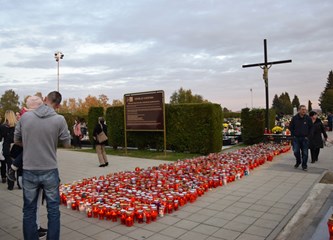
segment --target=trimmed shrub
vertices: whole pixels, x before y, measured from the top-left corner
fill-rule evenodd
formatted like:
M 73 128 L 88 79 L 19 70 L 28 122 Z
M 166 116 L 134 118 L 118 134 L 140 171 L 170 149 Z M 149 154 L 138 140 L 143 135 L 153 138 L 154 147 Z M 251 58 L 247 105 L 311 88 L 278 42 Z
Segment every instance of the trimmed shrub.
M 167 149 L 171 149 L 180 152 L 189 151 L 187 152 L 206 154 L 213 152 L 217 152 L 221 151 L 222 143 L 222 129 L 223 113 L 220 105 L 217 104 L 205 103 L 203 104 L 189 104 L 165 105 L 166 109 L 166 127 Z M 116 149 L 120 146 L 124 146 L 124 106 L 114 106 L 107 109 L 106 115 L 108 126 L 109 143 Z M 128 147 L 136 147 L 140 149 L 144 149 L 151 148 L 159 150 L 164 150 L 164 141 L 163 132 L 147 131 L 127 131 L 127 143 Z
M 119 146 L 124 147 L 124 106 L 112 106 L 114 107 L 109 107 L 106 112 L 106 116 L 108 128 L 109 142 L 110 145 L 116 150 Z
M 170 105 L 167 109 L 167 143 L 170 148 L 180 152 L 189 151 L 187 152 L 205 154 L 213 152 L 220 152 L 222 145 L 222 110 L 220 105 L 214 104 L 207 103 L 203 104 L 188 104 Z
M 263 141 L 264 136 L 265 124 L 265 109 L 254 109 L 250 110 L 249 108 L 244 108 L 241 113 L 242 129 L 242 138 L 244 143 L 249 145 L 258 143 Z M 269 110 L 269 125 L 271 130 L 274 127 L 275 123 L 275 111 L 273 110 Z

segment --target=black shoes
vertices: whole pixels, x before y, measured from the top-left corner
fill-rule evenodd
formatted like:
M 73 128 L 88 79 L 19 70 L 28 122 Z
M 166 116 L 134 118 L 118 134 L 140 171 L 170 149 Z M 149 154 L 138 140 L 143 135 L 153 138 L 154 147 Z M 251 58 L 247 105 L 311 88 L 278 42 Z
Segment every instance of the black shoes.
M 15 175 L 15 171 L 10 167 L 7 172 L 7 174 L 6 174 L 8 179 L 11 181 L 14 181 L 12 182 L 16 181 Z
M 2 178 L 2 183 L 6 183 L 6 178 Z
M 296 163 L 294 166 L 295 170 L 296 169 L 301 165 L 298 163 Z M 303 171 L 307 171 L 307 167 L 302 167 Z
M 47 233 L 43 232 L 38 232 L 39 239 L 43 239 L 46 238 Z
M 39 240 L 40 239 L 44 239 L 46 237 L 47 233 L 47 229 L 45 229 L 41 227 L 38 229 Z
M 107 162 L 104 164 L 100 164 L 99 167 L 105 167 L 109 165 L 109 163 Z

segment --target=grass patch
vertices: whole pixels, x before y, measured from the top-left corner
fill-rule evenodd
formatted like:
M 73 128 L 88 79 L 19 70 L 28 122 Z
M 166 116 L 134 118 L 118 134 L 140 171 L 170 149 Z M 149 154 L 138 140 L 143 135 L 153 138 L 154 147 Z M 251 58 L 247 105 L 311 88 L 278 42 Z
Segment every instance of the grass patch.
M 186 159 L 190 159 L 198 156 L 202 156 L 199 154 L 183 153 L 171 152 L 167 152 L 166 155 L 162 152 L 145 150 L 128 150 L 126 156 L 125 150 L 114 150 L 111 148 L 106 148 L 106 151 L 107 155 L 125 156 L 130 157 L 161 160 L 174 161 L 181 159 L 179 160 Z M 76 151 L 87 152 L 91 153 L 95 153 L 97 152 L 93 149 L 82 149 L 78 150 L 74 150 Z
M 126 156 L 125 150 L 120 149 L 116 150 L 112 148 L 106 148 L 106 151 L 107 155 L 124 156 L 138 158 L 152 159 L 161 160 L 174 161 L 186 159 L 191 159 L 199 156 L 203 156 L 200 154 L 184 153 L 172 152 L 168 151 L 165 156 L 164 152 L 157 151 L 129 149 Z M 220 152 L 228 152 L 237 150 L 237 149 L 245 147 L 247 145 L 242 144 L 238 144 L 226 149 L 225 149 Z M 83 149 L 75 150 L 73 151 L 78 151 L 92 153 L 96 153 L 95 149 L 89 148 L 91 149 Z

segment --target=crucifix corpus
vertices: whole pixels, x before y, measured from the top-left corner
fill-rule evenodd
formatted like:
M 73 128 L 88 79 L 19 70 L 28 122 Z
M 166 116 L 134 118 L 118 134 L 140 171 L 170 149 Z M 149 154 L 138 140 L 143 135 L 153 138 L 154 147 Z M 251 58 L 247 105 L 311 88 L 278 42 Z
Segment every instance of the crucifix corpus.
M 268 83 L 268 70 L 272 67 L 270 66 L 277 64 L 290 63 L 293 61 L 291 60 L 285 60 L 268 62 L 267 59 L 267 42 L 265 38 L 264 41 L 264 63 L 258 63 L 252 64 L 242 65 L 243 68 L 254 67 L 258 67 L 258 66 L 263 69 L 263 77 L 265 84 L 266 105 L 266 109 L 265 124 L 266 129 L 269 130 L 269 102 Z

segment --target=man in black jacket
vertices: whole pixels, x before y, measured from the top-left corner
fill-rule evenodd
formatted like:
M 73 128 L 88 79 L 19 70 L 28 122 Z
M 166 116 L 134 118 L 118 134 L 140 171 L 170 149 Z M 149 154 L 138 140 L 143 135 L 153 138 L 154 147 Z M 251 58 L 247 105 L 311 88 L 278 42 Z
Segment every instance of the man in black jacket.
M 301 105 L 300 104 L 298 113 L 291 120 L 289 128 L 290 128 L 291 134 L 293 137 L 293 151 L 296 158 L 296 163 L 294 167 L 298 168 L 301 163 L 302 165 L 302 169 L 307 172 L 308 151 L 309 145 L 309 141 L 308 136 L 309 138 L 311 128 L 313 124 L 311 119 L 306 113 L 306 109 L 305 105 Z

